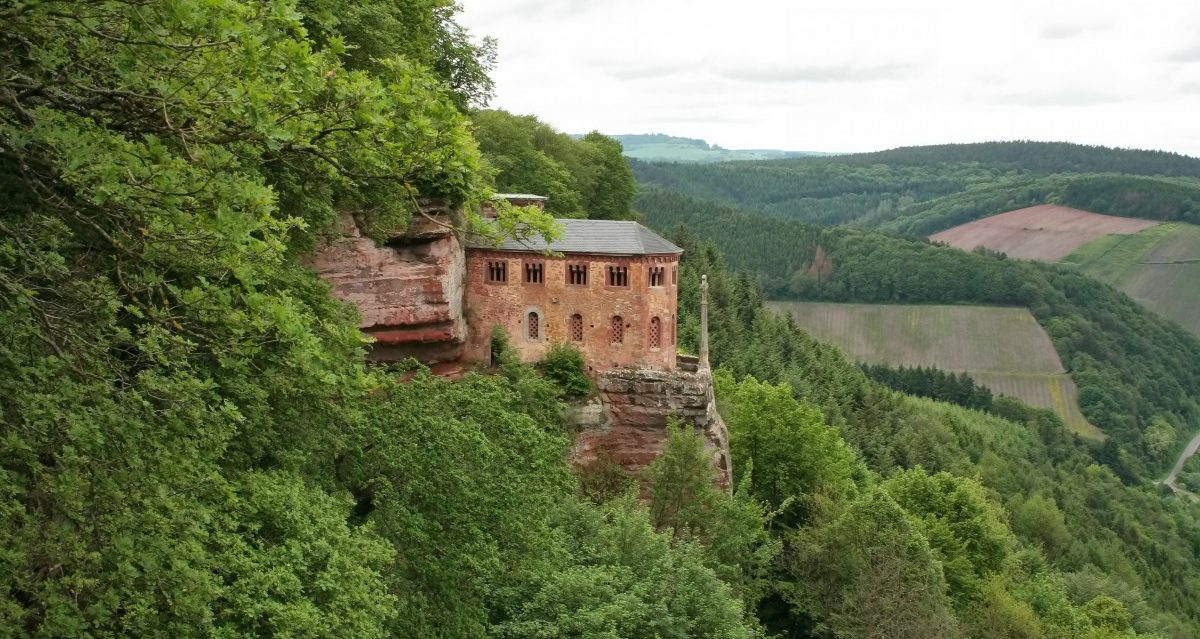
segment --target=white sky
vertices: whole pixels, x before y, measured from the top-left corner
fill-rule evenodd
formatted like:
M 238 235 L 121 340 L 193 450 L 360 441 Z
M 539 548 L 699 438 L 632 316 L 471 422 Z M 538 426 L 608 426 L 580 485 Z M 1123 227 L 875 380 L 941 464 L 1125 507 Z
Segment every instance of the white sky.
M 705 139 L 725 147 L 828 151 L 867 151 L 906 145 L 1017 139 L 1051 140 L 1167 150 L 1200 156 L 1200 0 L 1061 1 L 921 0 L 460 0 L 464 10 L 459 19 L 475 36 L 492 35 L 500 41 L 494 107 L 536 116 L 565 132 L 660 133 Z

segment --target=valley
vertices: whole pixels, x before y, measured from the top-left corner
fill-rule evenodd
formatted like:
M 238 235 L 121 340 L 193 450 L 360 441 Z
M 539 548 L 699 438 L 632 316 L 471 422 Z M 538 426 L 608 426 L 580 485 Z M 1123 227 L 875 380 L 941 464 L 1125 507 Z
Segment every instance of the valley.
M 1062 364 L 1050 338 L 1027 309 L 982 306 L 861 304 L 809 302 L 768 302 L 767 307 L 778 314 L 791 316 L 798 325 L 818 339 L 839 346 L 852 359 L 863 363 L 910 367 L 934 367 L 949 372 L 964 372 L 996 394 L 1015 397 L 1030 405 L 1053 410 L 1071 430 L 1091 439 L 1102 440 L 1104 435 L 1082 415 L 1078 406 L 1078 391 Z
M 448 0 L 142 2 L 42 0 L 3 8 L 0 89 L 0 637 L 321 637 L 789 639 L 1195 639 L 1200 636 L 1200 503 L 1159 481 L 1200 493 L 1200 458 L 1186 459 L 1200 424 L 1200 338 L 1161 316 L 1194 317 L 1200 222 L 1200 159 L 1167 152 L 1028 141 L 922 146 L 822 158 L 774 150 L 728 150 L 691 137 L 603 135 L 611 130 L 685 130 L 703 112 L 727 115 L 727 123 L 695 132 L 756 145 L 843 144 L 825 129 L 854 115 L 845 101 L 818 101 L 839 116 L 787 106 L 784 93 L 868 80 L 882 92 L 910 81 L 906 68 L 781 65 L 762 56 L 771 25 L 789 47 L 813 39 L 784 22 L 800 19 L 836 37 L 824 12 L 763 11 L 737 22 L 728 6 L 620 7 L 616 39 L 601 30 L 610 3 L 493 2 L 478 24 L 511 27 L 510 47 L 460 21 L 463 7 Z M 671 65 L 649 48 L 679 29 L 696 56 Z M 953 248 L 927 238 L 958 226 L 963 237 L 1013 254 Z M 857 18 L 829 49 L 879 41 Z M 531 83 L 491 72 L 524 56 Z M 888 7 L 884 28 L 925 45 Z M 985 135 L 973 100 L 969 126 L 944 140 Z M 545 113 L 512 113 L 511 86 Z M 847 129 L 882 140 L 886 119 Z M 705 91 L 698 100 L 671 86 L 682 75 Z M 717 68 L 737 48 L 749 66 Z M 741 124 L 767 127 L 755 136 L 736 135 Z M 606 93 L 605 76 L 630 91 Z

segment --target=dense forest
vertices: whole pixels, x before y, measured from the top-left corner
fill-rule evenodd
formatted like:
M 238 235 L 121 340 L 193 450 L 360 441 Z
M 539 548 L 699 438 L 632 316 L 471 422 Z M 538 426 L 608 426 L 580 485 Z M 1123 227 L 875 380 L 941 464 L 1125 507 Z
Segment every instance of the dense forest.
M 975 380 L 965 372 L 956 374 L 933 367 L 918 366 L 912 367 L 860 363 L 860 367 L 869 378 L 882 383 L 893 389 L 912 395 L 934 399 L 981 411 L 992 412 L 996 410 L 994 394 L 987 388 L 977 384 Z
M 713 239 L 733 265 L 757 274 L 770 297 L 850 302 L 976 304 L 1028 307 L 1045 328 L 1080 390 L 1080 406 L 1086 417 L 1109 436 L 1103 452 L 1105 462 L 1127 481 L 1153 478 L 1169 464 L 1177 443 L 1183 442 L 1200 423 L 1200 404 L 1193 390 L 1200 387 L 1200 341 L 1175 324 L 1150 313 L 1117 290 L 1081 274 L 1050 265 L 1008 259 L 979 252 L 969 253 L 923 241 L 894 237 L 875 232 L 835 227 L 820 227 L 739 212 L 662 191 L 648 190 L 638 195 L 636 206 L 649 224 L 665 230 L 685 226 L 700 236 Z M 1163 424 L 1169 424 L 1170 437 L 1162 438 Z
M 808 223 L 857 226 L 924 236 L 986 216 L 1036 204 L 1053 203 L 1109 214 L 1165 220 L 1200 221 L 1200 160 L 1171 153 L 1114 149 L 1059 143 L 1009 142 L 905 148 L 875 153 L 828 157 L 699 165 L 631 161 L 638 183 L 745 210 Z
M 295 637 L 586 638 L 919 637 L 1179 638 L 1200 634 L 1200 528 L 1194 508 L 1145 487 L 1128 486 L 1047 412 L 1009 405 L 1005 418 L 897 393 L 762 307 L 763 291 L 751 275 L 731 273 L 716 248 L 685 234 L 681 284 L 681 342 L 696 347 L 699 274 L 711 277 L 713 350 L 719 406 L 729 425 L 738 490 L 719 491 L 702 437 L 681 424 L 643 477 L 628 477 L 603 460 L 576 472 L 566 461 L 572 438 L 562 422 L 566 396 L 588 392 L 579 359 L 560 349 L 537 369 L 515 361 L 498 338 L 496 365 L 451 383 L 415 364 L 368 367 L 357 317 L 305 264 L 306 255 L 349 214 L 373 236 L 404 227 L 421 198 L 436 197 L 470 211 L 502 182 L 504 152 L 485 143 L 490 116 L 512 125 L 525 158 L 580 194 L 580 206 L 590 206 L 586 176 L 609 167 L 610 142 L 597 135 L 570 160 L 541 145 L 537 121 L 479 112 L 490 91 L 491 44 L 474 40 L 454 21 L 456 6 L 444 0 L 193 2 L 34 2 L 0 9 L 0 158 L 0 465 L 0 637 Z M 629 212 L 631 191 L 616 189 L 610 196 L 612 216 Z M 532 231 L 554 234 L 544 215 L 517 210 Z M 1146 364 L 1179 363 L 1155 352 Z
M 1006 399 L 995 401 L 992 415 L 896 393 L 872 381 L 833 346 L 822 344 L 762 306 L 763 292 L 748 275 L 730 273 L 716 247 L 684 230 L 675 239 L 686 251 L 681 276 L 681 343 L 696 347 L 699 273 L 710 275 L 712 360 L 727 371 L 717 396 L 729 423 L 736 469 L 752 464 L 748 481 L 758 497 L 774 505 L 772 488 L 789 477 L 808 478 L 838 456 L 827 452 L 830 445 L 816 442 L 789 448 L 763 443 L 784 427 L 773 422 L 779 398 L 761 389 L 764 382 L 779 385 L 837 431 L 877 479 L 857 479 L 856 489 L 837 490 L 828 479 L 802 479 L 809 487 L 776 519 L 794 517 L 782 531 L 777 595 L 766 597 L 758 611 L 768 628 L 799 638 L 859 601 L 856 579 L 889 584 L 888 567 L 874 573 L 859 552 L 881 562 L 886 553 L 873 554 L 894 530 L 887 524 L 889 500 L 878 501 L 878 485 L 904 510 L 916 515 L 943 573 L 950 611 L 963 635 L 973 637 L 1060 637 L 1111 636 L 1080 622 L 1100 605 L 1092 598 L 1103 595 L 1120 600 L 1136 631 L 1188 638 L 1200 631 L 1196 585 L 1200 585 L 1200 515 L 1193 503 L 1165 494 L 1151 486 L 1129 486 L 1098 460 L 1100 453 L 1070 433 L 1053 413 Z M 953 631 L 933 628 L 945 611 L 926 598 L 918 579 L 906 583 L 924 620 L 898 617 L 874 620 L 880 624 L 896 624 L 894 637 L 956 636 Z M 911 482 L 946 510 L 918 511 L 888 486 Z M 975 522 L 953 522 L 956 502 Z M 881 531 L 863 550 L 861 528 Z M 788 472 L 777 466 L 791 459 L 803 460 Z M 732 379 L 743 379 L 741 388 L 730 388 Z M 791 422 L 804 423 L 801 408 Z M 969 550 L 956 560 L 954 548 Z M 853 629 L 836 636 L 860 636 Z M 966 529 L 981 537 L 963 538 Z

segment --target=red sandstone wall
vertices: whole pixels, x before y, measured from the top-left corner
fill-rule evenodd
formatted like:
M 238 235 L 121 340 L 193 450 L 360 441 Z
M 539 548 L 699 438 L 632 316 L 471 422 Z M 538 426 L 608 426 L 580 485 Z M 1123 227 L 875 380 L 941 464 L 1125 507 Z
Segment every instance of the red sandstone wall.
M 465 256 L 459 240 L 444 227 L 422 217 L 414 217 L 411 227 L 382 246 L 362 235 L 351 220 L 344 220 L 344 235 L 318 250 L 309 263 L 332 286 L 334 296 L 357 305 L 362 317 L 359 328 L 376 340 L 369 357 L 376 361 L 397 361 L 411 356 L 430 364 L 459 359 L 466 336 L 466 325 L 463 311 Z
M 583 343 L 571 342 L 581 350 L 594 372 L 631 367 L 674 370 L 676 361 L 675 326 L 678 286 L 672 274 L 678 263 L 678 256 L 645 256 L 632 258 L 572 255 L 561 257 L 548 257 L 536 254 L 470 249 L 467 256 L 466 299 L 469 338 L 464 356 L 468 361 L 487 362 L 490 354 L 490 340 L 493 326 L 502 326 L 524 362 L 539 360 L 554 341 L 570 342 L 569 321 L 572 314 L 579 313 L 584 319 Z M 587 286 L 567 285 L 566 264 L 584 262 L 591 264 Z M 606 280 L 608 264 L 629 266 L 629 287 L 609 287 Z M 527 259 L 545 263 L 543 284 L 523 283 L 523 264 Z M 487 283 L 487 261 L 507 261 L 508 282 Z M 542 320 L 538 340 L 527 339 L 526 313 L 536 311 Z M 620 315 L 625 324 L 623 344 L 612 344 L 610 337 L 611 317 Z M 648 344 L 650 321 L 656 315 L 661 321 L 660 348 L 651 351 Z M 663 287 L 650 287 L 648 269 L 650 265 L 666 266 L 666 277 Z
M 569 423 L 578 430 L 572 455 L 573 464 L 585 468 L 603 457 L 613 460 L 629 472 L 644 479 L 643 471 L 661 454 L 667 439 L 667 425 L 672 416 L 704 433 L 717 473 L 717 484 L 728 490 L 733 480 L 727 428 L 716 409 L 710 371 L 705 368 L 696 372 L 636 370 L 614 370 L 596 376 L 600 402 L 573 407 L 568 416 Z

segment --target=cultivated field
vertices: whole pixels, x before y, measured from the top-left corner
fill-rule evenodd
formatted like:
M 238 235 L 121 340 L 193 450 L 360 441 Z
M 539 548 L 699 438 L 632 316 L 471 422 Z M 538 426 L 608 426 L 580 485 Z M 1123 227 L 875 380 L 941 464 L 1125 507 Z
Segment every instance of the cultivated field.
M 1076 387 L 1065 371 L 1049 337 L 1027 309 L 968 306 L 897 305 L 770 302 L 768 306 L 777 313 L 791 313 L 798 324 L 818 339 L 839 346 L 857 361 L 906 366 L 933 366 L 949 372 L 965 371 L 995 393 L 1014 396 L 1031 405 L 1053 409 L 1072 430 L 1089 437 L 1102 438 L 1100 431 L 1085 420 L 1078 408 Z
M 1200 226 L 1178 223 L 1171 223 L 1149 228 L 1130 236 L 1100 238 L 1082 247 L 1064 259 L 1063 263 L 1077 266 L 1085 273 L 1118 287 L 1130 296 L 1161 315 L 1173 319 L 1200 336 Z
M 933 235 L 929 239 L 969 251 L 980 246 L 1005 253 L 1010 257 L 1051 262 L 1059 261 L 1078 248 L 1099 237 L 1107 235 L 1130 235 L 1155 225 L 1154 221 L 1104 215 L 1056 205 L 1041 205 L 999 214 L 952 228 Z

